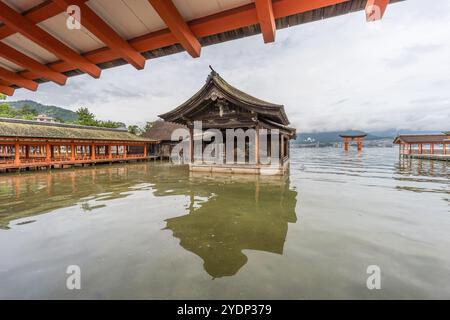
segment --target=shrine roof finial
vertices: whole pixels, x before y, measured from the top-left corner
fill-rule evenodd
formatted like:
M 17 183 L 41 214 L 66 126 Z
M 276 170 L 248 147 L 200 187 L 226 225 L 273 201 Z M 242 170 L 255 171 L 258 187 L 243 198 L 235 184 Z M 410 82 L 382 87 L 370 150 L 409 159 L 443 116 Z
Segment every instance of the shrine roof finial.
M 213 68 L 210 64 L 209 67 L 211 69 L 211 73 L 214 74 L 218 74 Z

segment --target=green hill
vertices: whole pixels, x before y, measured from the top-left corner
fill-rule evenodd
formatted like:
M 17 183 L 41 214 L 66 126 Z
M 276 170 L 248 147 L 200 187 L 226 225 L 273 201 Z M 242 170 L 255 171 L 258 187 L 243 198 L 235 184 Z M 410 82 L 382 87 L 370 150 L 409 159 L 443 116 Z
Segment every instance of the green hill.
M 77 120 L 77 114 L 70 110 L 55 106 L 44 105 L 40 103 L 30 100 L 22 100 L 18 101 L 6 101 L 10 106 L 15 109 L 19 109 L 26 105 L 36 110 L 40 114 L 45 114 L 49 116 L 53 117 L 57 119 L 61 119 L 66 122 L 72 122 Z

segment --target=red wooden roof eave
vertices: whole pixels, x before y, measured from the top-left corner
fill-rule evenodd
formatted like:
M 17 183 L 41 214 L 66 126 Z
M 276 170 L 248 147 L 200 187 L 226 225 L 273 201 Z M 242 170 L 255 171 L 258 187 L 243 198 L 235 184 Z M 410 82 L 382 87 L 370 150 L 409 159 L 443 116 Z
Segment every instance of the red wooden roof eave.
M 255 5 L 254 3 L 214 14 L 210 16 L 196 19 L 187 23 L 195 35 L 200 38 L 210 35 L 223 33 L 227 31 L 234 30 L 251 25 L 258 25 L 260 22 L 257 17 Z M 292 0 L 274 0 L 273 5 L 274 18 L 277 19 L 292 15 L 299 14 L 337 5 L 344 4 L 350 9 L 350 7 L 346 4 L 351 3 L 351 10 L 345 13 L 365 8 L 354 5 L 354 0 L 321 0 L 304 2 L 300 2 Z M 133 40 L 128 42 L 140 52 L 152 50 L 148 47 L 153 45 L 153 49 L 158 49 L 164 47 L 173 45 L 178 42 L 168 28 L 139 37 L 142 42 L 133 44 Z M 59 13 L 58 8 L 53 2 L 48 0 L 22 14 L 35 23 L 41 22 Z M 98 64 L 117 59 L 121 57 L 111 49 L 106 47 L 101 50 L 97 49 L 103 60 L 96 62 L 92 52 L 81 54 L 94 63 Z M 66 72 L 76 69 L 65 62 L 59 61 L 48 65 L 59 69 L 58 65 L 64 66 L 64 70 L 56 70 L 59 72 Z M 0 39 L 11 34 L 11 30 L 6 26 L 0 24 Z M 28 71 L 24 71 L 20 73 L 30 79 L 38 79 L 39 76 Z M 163 37 L 158 40 L 151 37 L 154 33 Z M 390 0 L 391 3 L 404 0 Z M 219 27 L 227 30 L 215 30 Z M 158 44 L 151 40 L 157 40 Z M 215 18 L 221 21 L 214 21 Z M 163 43 L 159 43 L 162 39 Z M 142 48 L 137 48 L 142 45 Z

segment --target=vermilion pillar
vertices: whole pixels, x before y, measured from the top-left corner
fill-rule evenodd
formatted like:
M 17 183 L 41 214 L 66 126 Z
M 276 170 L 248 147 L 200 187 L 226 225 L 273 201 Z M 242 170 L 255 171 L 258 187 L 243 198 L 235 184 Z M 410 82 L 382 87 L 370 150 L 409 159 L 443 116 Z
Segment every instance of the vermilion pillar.
M 71 145 L 71 161 L 75 161 L 75 152 L 76 152 L 75 148 L 75 144 L 73 142 Z
M 14 148 L 15 146 L 15 159 L 14 161 L 15 165 L 20 165 L 20 147 L 19 143 L 15 143 Z
M 108 158 L 111 159 L 112 159 L 112 146 L 110 145 L 108 145 L 107 149 L 108 147 Z
M 50 144 L 48 143 L 47 142 L 45 146 L 46 150 L 46 162 L 50 162 L 51 160 L 51 153 Z
M 91 144 L 91 160 L 95 160 L 95 145 L 93 144 Z

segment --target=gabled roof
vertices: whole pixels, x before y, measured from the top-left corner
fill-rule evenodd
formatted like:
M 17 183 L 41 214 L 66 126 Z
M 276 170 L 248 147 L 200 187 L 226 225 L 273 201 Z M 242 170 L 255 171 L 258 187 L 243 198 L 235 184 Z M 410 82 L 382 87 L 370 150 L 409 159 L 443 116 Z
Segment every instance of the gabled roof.
M 172 141 L 171 137 L 172 133 L 174 130 L 184 128 L 182 129 L 187 129 L 187 127 L 183 125 L 171 122 L 161 121 L 163 120 L 157 120 L 159 121 L 155 121 L 152 127 L 142 134 L 143 137 L 145 137 L 162 141 Z
M 93 140 L 127 141 L 140 141 L 153 142 L 157 141 L 144 137 L 140 137 L 130 133 L 123 129 L 116 129 L 97 127 L 93 127 L 77 125 L 36 121 L 0 118 L 0 137 L 35 138 L 60 139 Z
M 185 115 L 194 110 L 205 100 L 210 99 L 215 100 L 218 95 L 248 110 L 256 113 L 271 120 L 279 123 L 283 125 L 288 125 L 289 121 L 286 115 L 283 105 L 276 104 L 265 101 L 252 96 L 234 87 L 227 82 L 216 72 L 211 68 L 211 72 L 208 77 L 204 86 L 195 94 L 189 99 L 178 107 L 167 113 L 158 116 L 166 121 L 183 123 L 186 121 L 183 118 Z
M 394 144 L 407 143 L 413 144 L 416 143 L 425 143 L 423 144 L 432 143 L 442 143 L 445 141 L 450 142 L 450 140 L 448 136 L 444 134 L 411 134 L 409 135 L 399 135 L 395 138 L 393 142 Z

